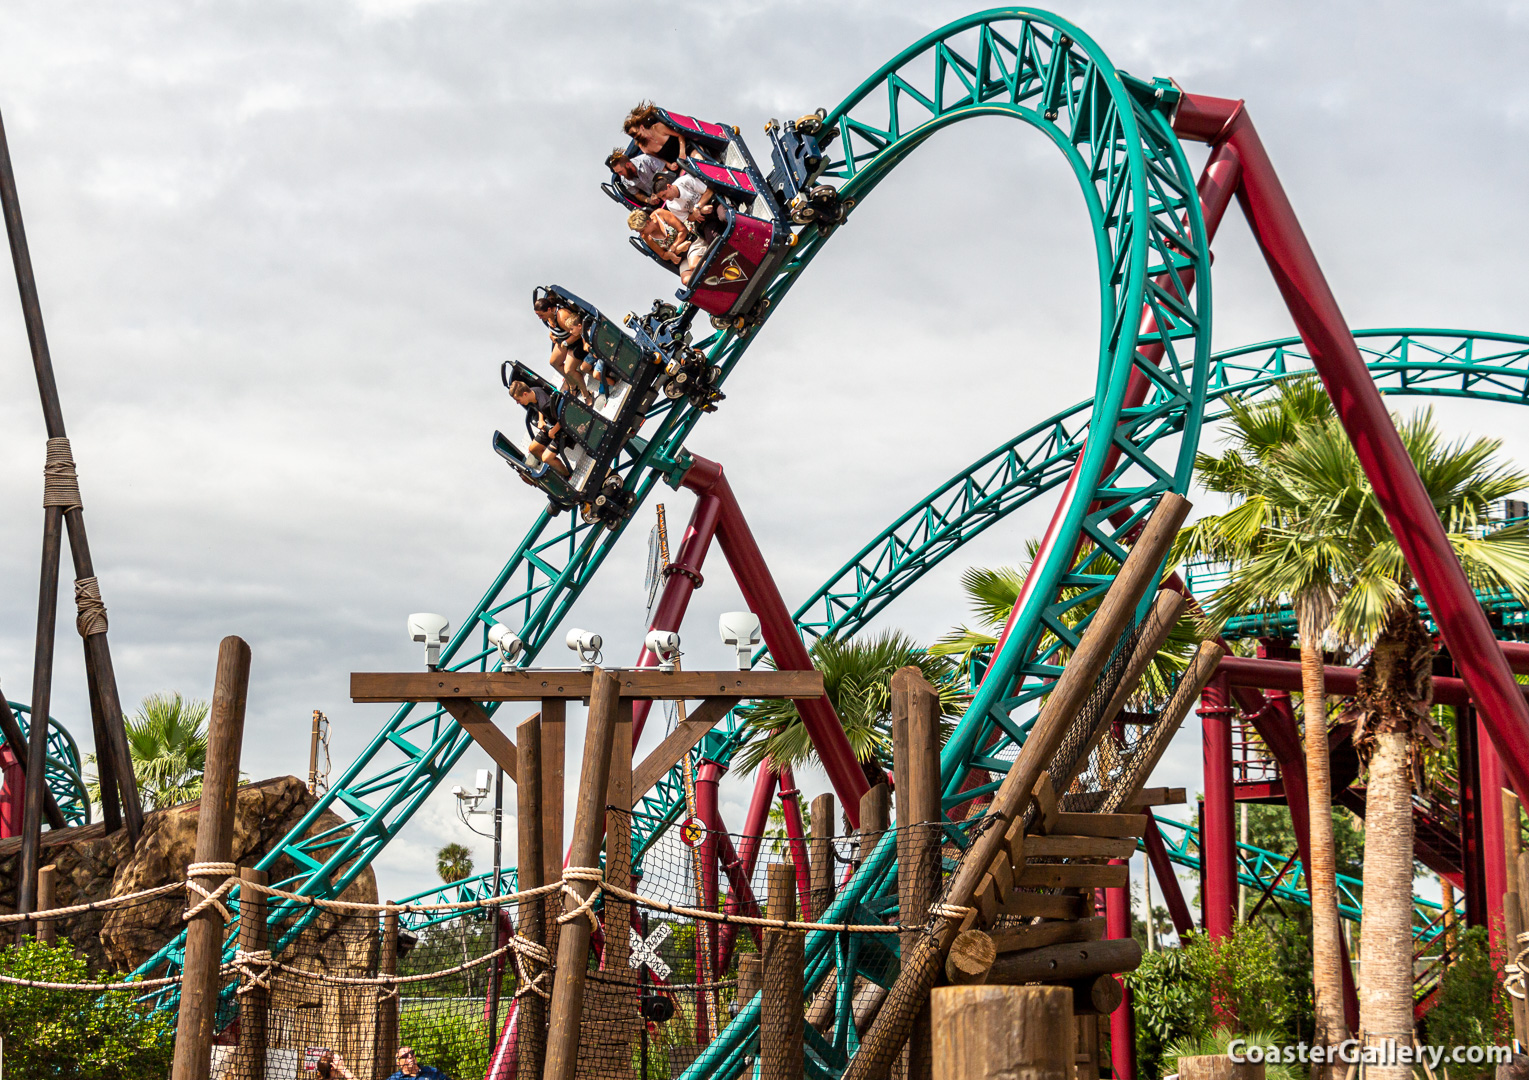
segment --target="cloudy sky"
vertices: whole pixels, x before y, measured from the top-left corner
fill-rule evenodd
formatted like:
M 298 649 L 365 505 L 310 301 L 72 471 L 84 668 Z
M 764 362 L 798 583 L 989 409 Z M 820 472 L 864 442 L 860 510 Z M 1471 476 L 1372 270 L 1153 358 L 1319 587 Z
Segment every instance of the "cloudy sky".
M 412 668 L 421 660 L 403 632 L 407 612 L 432 609 L 461 620 L 536 516 L 537 500 L 488 449 L 492 429 L 517 423 L 497 379 L 503 359 L 544 363 L 546 337 L 527 309 L 533 285 L 558 281 L 617 315 L 668 293 L 671 281 L 627 248 L 621 212 L 598 191 L 600 158 L 619 140 L 619 117 L 641 97 L 758 132 L 764 120 L 833 105 L 904 45 L 968 10 L 962 3 L 521 4 L 418 0 L 169 4 L 11 0 L 0 13 L 0 92 L 125 702 L 162 689 L 208 696 L 218 638 L 240 633 L 255 652 L 244 768 L 253 778 L 304 771 L 311 710 L 331 716 L 337 773 L 379 728 L 388 709 L 346 702 L 348 672 Z M 1089 392 L 1099 317 L 1084 209 L 1062 160 L 1035 132 L 989 118 L 942 133 L 867 200 L 771 322 L 689 445 L 724 463 L 791 606 L 912 501 L 991 446 Z M 1349 320 L 1354 327 L 1412 325 L 1526 331 L 1529 2 L 1449 5 L 1192 2 L 1058 4 L 1120 66 L 1142 76 L 1171 75 L 1190 91 L 1245 98 Z M 44 435 L 18 305 L 0 298 L 0 683 L 12 699 L 29 699 Z M 1217 243 L 1215 341 L 1220 348 L 1289 334 L 1291 325 L 1235 210 Z M 994 530 L 906 596 L 882 621 L 929 640 L 966 616 L 955 583 L 961 566 L 1015 560 L 1045 518 L 1039 509 Z M 640 646 L 646 510 L 570 620 L 603 632 L 618 663 Z M 471 837 L 440 794 L 376 863 L 384 895 L 403 896 L 431 883 L 435 847 Z M 714 618 L 741 601 L 719 565 L 692 606 L 685 642 L 691 666 L 724 665 Z M 67 610 L 61 626 L 53 712 L 89 742 L 82 667 Z M 1452 433 L 1499 434 L 1529 463 L 1529 436 L 1505 406 L 1440 409 Z M 1163 766 L 1160 781 L 1199 787 L 1199 753 L 1190 733 Z M 737 827 L 748 778 L 727 781 L 723 812 Z M 672 522 L 686 518 L 690 497 L 664 490 Z M 472 754 L 457 769 L 462 782 L 487 758 Z

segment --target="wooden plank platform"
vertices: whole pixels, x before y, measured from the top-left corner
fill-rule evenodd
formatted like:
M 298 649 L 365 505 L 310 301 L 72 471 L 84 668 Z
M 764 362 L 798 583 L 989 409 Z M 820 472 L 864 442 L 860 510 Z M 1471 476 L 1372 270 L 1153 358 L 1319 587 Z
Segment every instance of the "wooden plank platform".
M 589 697 L 592 673 L 575 670 L 530 669 L 494 672 L 351 673 L 351 698 L 358 703 L 430 702 L 448 698 L 465 698 L 477 701 L 538 701 L 548 699 L 580 699 Z M 712 697 L 814 699 L 823 695 L 823 675 L 817 671 L 729 671 L 661 673 L 655 669 L 613 670 L 609 672 L 619 677 L 621 697 L 644 700 L 680 700 Z

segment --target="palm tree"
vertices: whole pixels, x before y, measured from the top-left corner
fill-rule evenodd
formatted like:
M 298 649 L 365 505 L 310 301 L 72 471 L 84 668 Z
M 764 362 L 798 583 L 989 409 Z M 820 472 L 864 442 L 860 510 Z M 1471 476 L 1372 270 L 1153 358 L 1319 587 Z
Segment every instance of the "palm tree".
M 1196 556 L 1230 564 L 1230 582 L 1211 597 L 1206 607 L 1207 629 L 1219 629 L 1231 615 L 1291 598 L 1295 610 L 1301 660 L 1312 879 L 1310 884 L 1313 927 L 1313 976 L 1317 1042 L 1338 1046 L 1348 1035 L 1342 1000 L 1341 947 L 1337 895 L 1322 642 L 1354 562 L 1346 524 L 1332 516 L 1313 516 L 1272 469 L 1303 431 L 1334 416 L 1330 401 L 1314 379 L 1284 383 L 1271 401 L 1252 404 L 1230 400 L 1232 446 L 1220 457 L 1197 453 L 1196 468 L 1202 486 L 1237 500 L 1227 513 L 1204 517 L 1179 534 L 1172 562 Z
M 208 703 L 197 699 L 187 699 L 177 692 L 153 694 L 144 698 L 137 713 L 124 721 L 128 745 L 139 795 L 147 810 L 160 809 L 200 798 L 208 744 L 205 726 L 209 709 Z M 88 785 L 89 797 L 98 805 L 101 800 L 99 777 L 91 776 Z M 95 765 L 97 756 L 89 754 L 87 764 Z
M 950 658 L 919 649 L 909 637 L 897 631 L 886 631 L 873 638 L 844 640 L 828 637 L 820 639 L 811 650 L 814 665 L 823 673 L 825 693 L 841 721 L 850 744 L 872 782 L 880 782 L 883 772 L 891 763 L 890 677 L 902 666 L 916 666 L 940 694 L 942 742 L 952 718 L 959 716 L 968 697 L 956 678 L 956 665 Z M 793 768 L 815 758 L 815 751 L 794 702 L 787 700 L 762 701 L 740 712 L 755 738 L 740 753 L 738 771 L 749 773 L 766 760 Z
M 436 867 L 438 875 L 445 885 L 470 877 L 475 867 L 470 849 L 460 843 L 452 842 L 442 846 L 436 853 Z M 460 935 L 463 963 L 469 962 L 468 918 L 464 914 L 458 916 L 457 921 Z M 467 973 L 468 995 L 472 994 L 473 975 L 471 969 Z
M 1333 618 L 1333 630 L 1352 646 L 1371 645 L 1350 715 L 1355 721 L 1354 740 L 1368 769 L 1364 866 L 1365 900 L 1361 929 L 1366 958 L 1361 981 L 1361 1027 L 1371 1038 L 1410 1034 L 1412 1022 L 1412 899 L 1413 867 L 1412 796 L 1425 742 L 1438 749 L 1443 739 L 1431 716 L 1433 641 L 1415 609 L 1411 573 L 1351 445 L 1335 420 L 1329 418 L 1300 432 L 1274 471 L 1312 514 L 1348 524 L 1353 569 Z M 1444 443 L 1428 409 L 1398 424 L 1399 434 L 1445 527 L 1451 544 L 1474 588 L 1510 592 L 1522 603 L 1529 603 L 1529 528 L 1523 525 L 1492 529 L 1487 522 L 1488 505 L 1529 485 L 1529 475 L 1495 461 L 1501 441 L 1488 439 Z
M 1219 457 L 1201 454 L 1195 461 L 1203 486 L 1237 500 L 1227 513 L 1203 518 L 1179 536 L 1176 557 L 1202 557 L 1230 564 L 1231 579 L 1207 604 L 1207 622 L 1218 628 L 1233 614 L 1289 602 L 1294 606 L 1301 653 L 1309 816 L 1311 830 L 1313 943 L 1317 1038 L 1333 1046 L 1348 1035 L 1343 1014 L 1322 644 L 1377 645 L 1372 664 L 1405 654 L 1414 665 L 1421 656 L 1406 564 L 1330 402 L 1314 379 L 1285 384 L 1271 401 L 1256 404 L 1232 403 L 1231 449 Z M 1393 756 L 1414 730 L 1412 716 L 1389 699 L 1372 707 L 1400 737 L 1376 743 L 1386 752 L 1372 757 L 1366 846 L 1365 989 L 1361 1018 L 1365 1031 L 1388 1035 L 1411 1031 L 1411 847 L 1410 770 L 1396 770 Z M 1529 540 L 1522 529 L 1487 532 L 1482 528 L 1487 503 L 1522 488 L 1525 477 L 1490 463 L 1499 445 L 1491 440 L 1442 447 L 1427 411 L 1398 427 L 1474 585 L 1529 590 Z M 1387 968 L 1403 973 L 1400 1009 L 1395 988 L 1382 985 Z M 1394 843 L 1373 843 L 1381 834 L 1405 847 L 1404 866 L 1391 866 Z M 1396 923 L 1398 907 L 1402 929 L 1399 944 L 1379 928 Z M 1390 671 L 1377 681 L 1395 686 Z M 1394 786 L 1408 782 L 1398 802 Z

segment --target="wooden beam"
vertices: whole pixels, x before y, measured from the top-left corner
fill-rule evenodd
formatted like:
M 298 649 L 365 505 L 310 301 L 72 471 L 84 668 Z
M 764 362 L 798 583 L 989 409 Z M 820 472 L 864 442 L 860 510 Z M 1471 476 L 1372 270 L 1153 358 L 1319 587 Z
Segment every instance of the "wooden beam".
M 1122 837 L 1069 836 L 1061 834 L 1030 837 L 1025 846 L 1025 856 L 1031 860 L 1044 861 L 1060 858 L 1103 858 L 1107 859 L 1128 858 L 1136 852 L 1136 837 Z
M 955 938 L 946 957 L 945 972 L 948 982 L 957 985 L 975 985 L 985 982 L 987 975 L 997 958 L 998 953 L 993 938 L 982 930 L 973 929 L 964 931 Z
M 1187 793 L 1185 788 L 1156 787 L 1143 789 L 1130 805 L 1131 812 L 1138 813 L 1149 807 L 1167 805 L 1180 805 L 1186 803 Z
M 236 1080 L 265 1080 L 269 1029 L 268 1022 L 270 989 L 247 977 L 241 977 L 241 992 L 237 996 L 239 1043 L 235 1069 Z M 260 953 L 269 949 L 269 932 L 266 894 L 241 886 L 239 894 L 238 948 L 246 953 Z M 269 873 L 250 867 L 241 867 L 239 875 L 241 882 L 262 886 L 269 885 Z
M 518 764 L 516 746 L 496 725 L 484 709 L 473 700 L 465 698 L 441 698 L 440 704 L 472 738 L 504 771 L 513 780 L 517 780 Z
M 592 673 L 527 669 L 495 672 L 469 672 L 351 673 L 351 698 L 357 702 L 437 701 L 446 698 L 468 698 L 478 701 L 540 701 L 550 699 L 582 699 L 590 696 Z M 823 675 L 817 670 L 688 672 L 661 673 L 652 668 L 617 672 L 620 696 L 641 700 L 680 700 L 712 697 L 816 699 L 823 694 Z
M 1123 814 L 1074 813 L 1059 813 L 1054 833 L 1070 836 L 1109 837 L 1141 837 L 1145 835 L 1147 820 L 1146 815 Z M 1031 853 L 1027 845 L 1026 854 Z
M 1060 944 L 1027 951 L 1001 954 L 987 976 L 990 984 L 1018 984 L 1034 982 L 1067 982 L 1133 970 L 1140 964 L 1141 946 L 1133 939 L 1110 939 L 1080 944 Z
M 997 914 L 1018 917 L 1037 917 L 1049 919 L 1076 920 L 1084 916 L 1082 897 L 1075 895 L 1014 892 L 1008 901 L 998 906 Z
M 1045 922 L 1018 926 L 1007 926 L 990 932 L 998 953 L 1005 953 L 1038 948 L 1049 945 L 1102 940 L 1105 932 L 1105 920 L 1099 916 L 1077 920 Z
M 1129 869 L 1128 865 L 1062 864 L 1030 863 L 1022 869 L 1016 880 L 1017 885 L 1023 887 L 1066 888 L 1126 888 L 1129 881 Z
M 544 852 L 542 776 L 543 760 L 542 721 L 540 715 L 533 715 L 516 727 L 519 745 L 525 752 L 525 768 L 516 783 L 518 890 L 529 891 L 546 884 Z M 540 1080 L 545 1046 L 546 1007 L 544 999 L 534 992 L 518 997 L 517 1067 L 519 1074 L 533 1080 Z M 546 901 L 542 896 L 519 904 L 519 934 L 536 945 L 545 945 Z M 542 965 L 526 963 L 533 978 L 544 969 Z
M 1002 987 L 977 985 L 942 987 L 932 991 L 933 1072 L 944 1080 L 987 1080 L 994 1077 L 1030 1077 L 1047 1080 L 1073 1076 L 1073 1035 L 1072 992 L 1065 987 Z
M 634 801 L 641 798 L 681 760 L 726 714 L 740 699 L 736 697 L 713 697 L 703 700 L 700 706 L 684 720 L 634 769 L 632 786 Z

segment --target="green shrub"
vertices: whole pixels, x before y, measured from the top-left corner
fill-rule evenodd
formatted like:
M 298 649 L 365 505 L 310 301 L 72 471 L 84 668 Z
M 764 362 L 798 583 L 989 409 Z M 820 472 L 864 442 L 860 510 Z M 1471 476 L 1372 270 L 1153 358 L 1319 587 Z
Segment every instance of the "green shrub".
M 1491 949 L 1487 927 L 1465 927 L 1459 933 L 1455 962 L 1446 969 L 1441 980 L 1435 1006 L 1425 1016 L 1426 1041 L 1435 1045 L 1462 1046 L 1505 1044 L 1511 1039 L 1511 1010 L 1501 983 L 1503 972 Z
M 4 1072 L 8 1080 L 52 1080 L 64 1077 L 81 1080 L 134 1080 L 144 1077 L 168 1076 L 173 1060 L 173 1016 L 139 1007 L 129 991 L 107 991 L 95 994 L 85 991 L 46 990 L 0 982 L 0 1035 L 4 1041 Z M 101 976 L 91 971 L 65 938 L 52 945 L 32 941 L 0 950 L 0 974 L 16 978 L 59 983 L 119 982 L 121 976 Z
M 399 1018 L 399 1045 L 412 1046 L 419 1064 L 434 1066 L 452 1080 L 468 1080 L 485 1075 L 490 1060 L 482 1004 L 446 999 L 439 1002 L 424 1002 L 401 1011 Z
M 1213 943 L 1199 934 L 1188 936 L 1182 947 L 1146 954 L 1137 970 L 1124 976 L 1135 1000 L 1138 1072 L 1146 1080 L 1174 1072 L 1169 1047 L 1187 1040 L 1213 1039 L 1224 1028 L 1228 1039 L 1253 1032 L 1283 1032 L 1290 1012 L 1290 985 L 1278 960 L 1276 944 L 1261 926 L 1238 926 L 1231 937 Z M 1271 1041 L 1261 1033 L 1260 1042 Z M 1284 1043 L 1282 1036 L 1272 1042 Z

